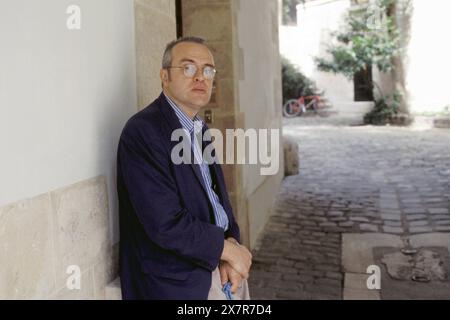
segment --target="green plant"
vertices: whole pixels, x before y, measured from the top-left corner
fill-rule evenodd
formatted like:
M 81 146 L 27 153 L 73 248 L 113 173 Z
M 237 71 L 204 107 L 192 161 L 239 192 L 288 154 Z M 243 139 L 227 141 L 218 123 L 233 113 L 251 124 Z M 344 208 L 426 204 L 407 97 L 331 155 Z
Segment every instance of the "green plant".
M 282 57 L 281 59 L 282 71 L 282 83 L 283 101 L 283 105 L 287 100 L 303 96 L 314 95 L 316 91 L 316 87 L 313 81 L 312 81 L 304 75 L 286 58 Z
M 368 113 L 364 117 L 364 123 L 369 124 L 380 125 L 384 125 L 390 123 L 393 117 L 398 113 L 402 97 L 400 93 L 396 91 L 391 98 L 390 96 L 385 96 L 381 98 L 376 99 L 374 108 Z

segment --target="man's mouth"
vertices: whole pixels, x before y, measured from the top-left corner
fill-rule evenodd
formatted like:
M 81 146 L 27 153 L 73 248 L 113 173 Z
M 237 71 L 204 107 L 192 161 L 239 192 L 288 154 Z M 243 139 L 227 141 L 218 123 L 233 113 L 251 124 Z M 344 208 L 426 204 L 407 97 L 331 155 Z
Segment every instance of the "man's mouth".
M 194 88 L 191 90 L 197 93 L 206 93 L 206 89 L 204 88 Z

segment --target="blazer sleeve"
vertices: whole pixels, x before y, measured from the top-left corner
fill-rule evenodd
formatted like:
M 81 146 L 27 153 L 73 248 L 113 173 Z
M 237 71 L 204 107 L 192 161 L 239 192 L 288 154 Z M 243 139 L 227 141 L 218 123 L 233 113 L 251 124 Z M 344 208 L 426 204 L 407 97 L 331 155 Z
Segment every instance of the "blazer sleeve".
M 195 217 L 181 204 L 177 188 L 170 169 L 170 156 L 157 134 L 151 135 L 151 139 L 146 138 L 135 128 L 128 128 L 122 134 L 118 149 L 118 160 L 128 194 L 134 210 L 149 239 L 159 246 L 185 258 L 200 266 L 212 271 L 217 267 L 223 250 L 224 242 L 224 234 L 223 229 L 210 223 L 202 221 Z
M 232 237 L 235 239 L 240 243 L 241 243 L 240 235 L 240 231 L 238 225 L 235 220 L 233 216 L 233 214 L 231 214 L 231 218 L 229 218 L 230 222 L 230 226 L 228 230 L 225 233 L 225 237 L 227 238 Z M 231 206 L 230 207 L 231 209 Z

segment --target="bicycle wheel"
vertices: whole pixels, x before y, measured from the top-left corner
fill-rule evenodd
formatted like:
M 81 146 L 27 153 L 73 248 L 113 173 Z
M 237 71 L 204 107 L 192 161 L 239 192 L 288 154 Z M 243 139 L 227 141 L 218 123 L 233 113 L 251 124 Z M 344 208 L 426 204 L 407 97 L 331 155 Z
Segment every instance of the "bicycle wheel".
M 295 99 L 291 99 L 286 102 L 283 107 L 283 115 L 286 117 L 291 118 L 299 115 L 302 111 L 302 109 L 298 102 L 299 101 Z

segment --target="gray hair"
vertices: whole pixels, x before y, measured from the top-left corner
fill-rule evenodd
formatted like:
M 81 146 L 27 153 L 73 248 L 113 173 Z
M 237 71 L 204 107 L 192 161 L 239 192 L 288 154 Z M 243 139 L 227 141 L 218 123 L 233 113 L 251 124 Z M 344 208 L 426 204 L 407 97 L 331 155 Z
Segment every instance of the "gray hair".
M 170 67 L 172 63 L 172 50 L 177 44 L 185 42 L 196 43 L 201 44 L 206 46 L 206 40 L 200 37 L 188 36 L 184 37 L 182 37 L 176 40 L 174 40 L 167 44 L 163 55 L 162 64 L 162 69 L 166 69 Z

